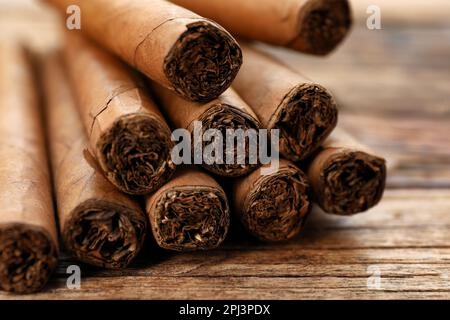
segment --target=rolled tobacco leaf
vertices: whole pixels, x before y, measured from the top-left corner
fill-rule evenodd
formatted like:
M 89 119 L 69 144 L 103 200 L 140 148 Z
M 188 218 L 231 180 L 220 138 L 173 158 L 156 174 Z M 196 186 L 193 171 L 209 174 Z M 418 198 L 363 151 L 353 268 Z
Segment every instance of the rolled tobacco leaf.
M 136 202 L 120 192 L 100 173 L 95 170 L 84 157 L 84 151 L 87 145 L 87 138 L 71 92 L 62 62 L 57 53 L 46 56 L 42 61 L 42 75 L 47 103 L 46 110 L 48 130 L 48 139 L 50 146 L 52 164 L 61 235 L 68 251 L 80 261 L 101 267 L 114 268 L 124 268 L 135 258 L 142 246 L 147 228 L 147 219 L 144 212 Z
M 78 101 L 78 105 L 90 143 L 90 149 L 108 179 L 122 191 L 131 194 L 146 194 L 154 191 L 171 177 L 175 167 L 171 159 L 171 150 L 173 146 L 170 129 L 151 98 L 143 87 L 143 83 L 126 66 L 109 54 L 74 32 L 69 32 L 65 52 L 66 62 Z
M 0 289 L 17 293 L 31 293 L 42 289 L 57 265 L 58 246 L 48 167 L 44 138 L 39 110 L 39 99 L 34 86 L 34 74 L 26 53 L 15 43 L 1 42 L 0 47 L 0 206 Z
M 256 114 L 265 129 L 280 129 L 279 144 L 279 151 L 286 158 L 293 161 L 299 161 L 305 159 L 317 149 L 336 126 L 337 120 L 337 107 L 334 99 L 327 89 L 315 83 L 292 71 L 278 62 L 247 44 L 242 45 L 245 56 L 245 61 L 239 74 L 233 84 L 234 89 L 251 107 Z
M 232 149 L 227 148 L 226 134 L 227 130 L 237 130 L 241 129 L 245 132 L 252 129 L 257 131 L 260 127 L 259 121 L 254 113 L 251 109 L 236 93 L 231 87 L 215 100 L 205 104 L 201 104 L 187 101 L 179 97 L 168 90 L 152 82 L 152 87 L 155 97 L 159 100 L 161 109 L 169 121 L 172 125 L 174 129 L 181 128 L 187 129 L 191 133 L 192 147 L 194 151 L 194 121 L 201 123 L 201 136 L 203 136 L 207 130 L 212 129 L 220 131 L 223 143 L 222 146 L 223 150 L 222 157 L 223 163 L 214 162 L 209 164 L 205 161 L 202 161 L 202 166 L 209 171 L 221 176 L 234 177 L 244 175 L 255 169 L 259 165 L 257 160 L 251 163 L 249 153 L 250 151 L 248 134 L 245 138 L 245 159 L 244 163 L 239 164 L 237 153 L 240 152 L 240 147 L 237 142 Z M 212 142 L 202 139 L 202 151 Z M 233 159 L 232 163 L 226 163 L 226 155 L 228 152 Z
M 250 234 L 262 240 L 271 242 L 288 240 L 298 235 L 301 231 L 311 210 L 310 189 L 310 185 L 306 176 L 299 168 L 289 161 L 281 159 L 279 169 L 264 175 L 261 172 L 264 167 L 260 168 L 244 178 L 237 179 L 232 186 L 232 200 L 234 211 L 237 215 L 244 226 Z
M 341 215 L 350 215 L 365 211 L 377 204 L 382 197 L 384 191 L 386 178 L 386 164 L 384 159 L 373 154 L 367 147 L 362 145 L 349 135 L 342 130 L 336 130 L 324 144 L 309 164 L 307 172 L 313 189 L 315 200 L 322 209 L 326 212 Z
M 199 14 L 212 19 L 221 24 L 232 33 L 248 39 L 253 39 L 281 46 L 289 47 L 302 52 L 319 55 L 325 55 L 332 51 L 347 36 L 352 24 L 352 15 L 348 0 L 284 0 L 280 1 L 274 0 L 222 0 L 171 0 L 172 2 L 185 7 Z
M 215 180 L 206 174 L 193 168 L 183 168 L 177 172 L 172 180 L 147 199 L 146 206 L 153 234 L 159 246 L 165 249 L 180 251 L 204 250 L 215 248 L 221 244 L 226 236 L 230 225 L 229 207 L 225 193 Z
M 188 10 L 163 0 L 91 0 L 87 1 L 79 0 L 46 0 L 53 4 L 65 14 L 69 5 L 78 5 L 81 11 L 82 21 L 81 30 L 140 71 L 163 86 L 173 90 L 188 100 L 206 102 L 217 97 L 228 88 L 235 77 L 242 62 L 242 54 L 238 44 L 227 31 L 217 24 L 201 17 Z

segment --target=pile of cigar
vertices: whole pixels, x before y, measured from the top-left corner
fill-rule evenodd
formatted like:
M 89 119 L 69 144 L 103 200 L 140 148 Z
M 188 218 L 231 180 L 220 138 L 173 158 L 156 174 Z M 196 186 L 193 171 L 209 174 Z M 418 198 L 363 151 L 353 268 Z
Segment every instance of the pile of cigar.
M 338 112 L 335 100 L 327 89 L 297 73 L 286 63 L 275 59 L 263 51 L 256 41 L 287 47 L 306 54 L 327 55 L 345 38 L 352 24 L 351 11 L 347 0 L 171 0 L 46 0 L 66 18 L 67 7 L 76 4 L 81 11 L 81 30 L 64 30 L 64 44 L 59 50 L 36 56 L 14 43 L 1 43 L 0 58 L 0 236 L 0 287 L 9 292 L 28 293 L 42 289 L 57 265 L 59 251 L 63 248 L 78 261 L 103 268 L 125 268 L 134 260 L 147 238 L 163 249 L 181 251 L 214 249 L 223 242 L 233 220 L 244 230 L 263 241 L 276 242 L 291 239 L 300 233 L 314 203 L 329 214 L 350 215 L 367 210 L 380 200 L 385 186 L 386 162 L 341 130 L 335 130 Z M 249 163 L 250 151 L 247 147 L 244 163 L 195 162 L 191 165 L 175 165 L 173 158 L 175 144 L 173 131 L 182 128 L 191 135 L 205 136 L 210 128 L 225 132 L 229 129 L 278 131 L 280 159 L 277 170 L 270 170 L 271 164 Z M 185 149 L 181 157 L 192 157 Z M 206 149 L 208 141 L 199 143 Z

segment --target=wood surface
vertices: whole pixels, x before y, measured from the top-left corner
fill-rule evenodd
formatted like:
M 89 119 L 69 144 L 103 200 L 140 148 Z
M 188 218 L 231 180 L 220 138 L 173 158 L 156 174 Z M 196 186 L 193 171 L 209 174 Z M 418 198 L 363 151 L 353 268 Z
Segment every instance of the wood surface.
M 243 235 L 241 229 L 235 226 L 233 234 L 223 247 L 209 252 L 176 254 L 163 251 L 150 245 L 130 268 L 120 271 L 107 271 L 80 265 L 82 274 L 81 289 L 66 289 L 67 266 L 78 263 L 63 254 L 58 270 L 45 291 L 36 295 L 17 296 L 0 292 L 0 299 L 173 299 L 319 299 L 424 299 L 450 298 L 450 26 L 448 18 L 450 7 L 448 0 L 423 1 L 355 0 L 356 24 L 351 36 L 337 52 L 325 59 L 305 56 L 288 50 L 263 48 L 333 91 L 341 107 L 340 124 L 389 160 L 390 169 L 387 190 L 381 203 L 369 212 L 352 217 L 337 217 L 314 211 L 303 235 L 287 243 L 274 245 L 264 244 Z M 4 34 L 17 35 L 41 48 L 58 43 L 48 15 L 25 0 L 26 7 L 12 6 L 2 10 L 3 0 L 0 4 L 0 26 Z M 368 30 L 365 26 L 365 8 L 372 3 L 379 4 L 385 14 L 382 30 Z M 374 269 L 381 274 L 380 288 L 367 287 Z M 42 37 L 36 37 L 36 32 L 41 32 Z M 29 17 L 34 15 L 32 24 Z

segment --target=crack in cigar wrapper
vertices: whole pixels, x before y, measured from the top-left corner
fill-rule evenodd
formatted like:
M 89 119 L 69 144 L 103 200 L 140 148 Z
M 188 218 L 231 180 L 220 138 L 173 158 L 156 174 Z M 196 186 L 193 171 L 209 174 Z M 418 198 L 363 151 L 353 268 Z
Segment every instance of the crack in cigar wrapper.
M 217 97 L 227 89 L 236 76 L 242 63 L 242 53 L 240 48 L 232 37 L 222 29 L 210 23 L 204 22 L 196 22 L 187 25 L 188 30 L 184 32 L 165 58 L 164 68 L 166 76 L 172 83 L 177 92 L 189 100 L 197 102 L 207 102 Z
M 304 159 L 313 153 L 318 148 L 331 132 L 336 125 L 337 121 L 337 107 L 333 98 L 324 87 L 315 84 L 303 84 L 290 91 L 283 100 L 276 112 L 270 121 L 269 128 L 276 128 L 280 129 L 280 153 L 292 161 L 299 161 Z
M 288 166 L 271 175 L 262 176 L 256 181 L 244 200 L 243 209 L 240 219 L 249 232 L 264 241 L 281 241 L 290 239 L 299 234 L 302 229 L 311 210 L 310 193 L 310 186 L 305 175 L 298 169 L 292 166 Z
M 151 214 L 155 224 L 152 224 L 153 232 L 158 243 L 162 247 L 167 249 L 183 251 L 187 250 L 210 249 L 214 248 L 221 244 L 227 235 L 230 219 L 228 204 L 224 193 L 214 188 L 208 187 L 185 187 L 183 188 L 171 189 L 164 193 L 157 202 L 153 211 Z
M 237 130 L 241 129 L 246 132 L 251 129 L 258 130 L 260 127 L 259 122 L 253 117 L 237 108 L 230 105 L 216 105 L 203 114 L 199 121 L 201 121 L 203 130 L 202 135 L 209 129 L 214 129 L 220 131 L 223 137 L 226 137 L 226 130 Z M 250 164 L 250 144 L 249 146 L 250 140 L 247 135 L 244 140 L 245 146 L 245 160 L 244 164 L 239 164 L 238 161 L 239 152 L 241 151 L 239 143 L 234 143 L 232 149 L 227 147 L 226 139 L 223 139 L 224 158 L 228 159 L 227 155 L 233 157 L 232 163 L 218 164 L 216 160 L 212 165 L 203 163 L 203 167 L 212 172 L 219 175 L 231 177 L 235 177 L 243 175 L 251 171 L 256 168 L 259 164 Z M 203 149 L 207 146 L 209 142 L 203 141 Z
M 171 159 L 171 155 L 170 151 L 173 145 L 170 136 L 170 131 L 157 119 L 150 116 L 138 114 L 133 114 L 122 117 L 116 121 L 112 128 L 105 133 L 100 139 L 97 145 L 99 152 L 99 160 L 100 164 L 114 184 L 124 191 L 131 194 L 143 194 L 151 192 L 155 190 L 171 177 L 175 167 Z
M 57 249 L 53 242 L 45 232 L 37 229 L 19 226 L 0 227 L 0 287 L 4 290 L 17 293 L 27 293 L 39 291 L 43 288 L 57 264 Z
M 305 15 L 303 20 L 300 20 L 300 25 L 299 27 L 300 33 L 298 37 L 292 41 L 290 46 L 296 47 L 296 42 L 301 48 L 303 52 L 320 55 L 325 55 L 331 52 L 346 36 L 352 24 L 352 17 L 350 8 L 347 1 L 331 0 L 332 1 L 311 2 L 312 8 Z
M 329 158 L 320 178 L 320 188 L 323 188 L 316 194 L 321 195 L 322 199 L 321 203 L 325 211 L 343 215 L 355 214 L 366 210 L 378 203 L 382 196 L 384 190 L 386 175 L 386 167 L 383 159 L 369 155 L 363 152 L 341 152 Z
M 97 200 L 88 200 L 81 204 L 75 209 L 71 219 L 66 222 L 63 235 L 65 244 L 72 253 L 81 261 L 102 267 L 113 268 L 122 268 L 127 266 L 136 256 L 142 246 L 145 236 L 147 225 L 145 216 L 138 212 L 127 207 L 105 201 Z

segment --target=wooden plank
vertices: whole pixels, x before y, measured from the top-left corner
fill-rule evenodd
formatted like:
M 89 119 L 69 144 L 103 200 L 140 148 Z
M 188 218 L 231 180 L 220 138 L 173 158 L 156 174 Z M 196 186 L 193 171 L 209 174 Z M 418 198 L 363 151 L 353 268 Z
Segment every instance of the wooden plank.
M 367 213 L 353 217 L 337 217 L 315 211 L 303 236 L 283 244 L 264 244 L 242 236 L 234 236 L 221 248 L 214 251 L 179 254 L 167 252 L 149 247 L 131 268 L 124 270 L 103 270 L 81 265 L 82 275 L 82 287 L 78 290 L 65 289 L 67 266 L 76 263 L 68 257 L 64 257 L 47 290 L 42 293 L 19 297 L 35 299 L 73 299 L 134 298 L 138 299 L 191 298 L 199 299 L 254 298 L 277 299 L 332 298 L 378 299 L 385 298 L 450 298 L 450 214 L 450 189 L 442 190 L 388 190 L 381 204 Z M 371 268 L 378 268 L 381 274 L 381 289 L 371 289 L 367 287 L 367 279 L 373 272 Z M 0 298 L 8 299 L 17 297 L 2 293 Z
M 51 294 L 39 293 L 32 296 L 20 296 L 19 299 L 35 298 L 46 299 L 50 298 L 81 299 L 205 299 L 345 299 L 385 299 L 390 298 L 417 299 L 432 298 L 448 299 L 450 295 L 450 289 L 440 274 L 430 275 L 418 275 L 410 274 L 406 276 L 392 276 L 381 279 L 380 289 L 367 289 L 367 275 L 363 277 L 344 276 L 340 277 L 333 276 L 305 277 L 235 277 L 231 276 L 225 277 L 137 277 L 103 278 L 100 287 L 98 279 L 88 279 L 82 283 L 82 290 L 65 290 L 58 288 L 64 284 L 64 280 L 52 283 Z

